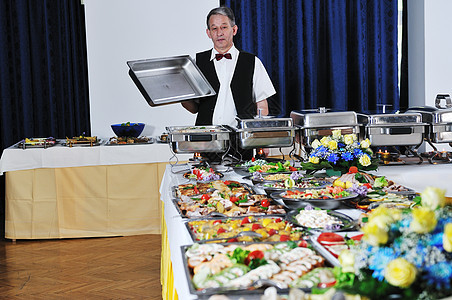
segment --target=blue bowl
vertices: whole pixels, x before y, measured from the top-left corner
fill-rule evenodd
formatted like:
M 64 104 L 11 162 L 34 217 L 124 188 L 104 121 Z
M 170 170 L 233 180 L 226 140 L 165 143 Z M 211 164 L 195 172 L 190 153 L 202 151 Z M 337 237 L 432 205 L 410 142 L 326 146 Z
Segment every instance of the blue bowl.
M 111 125 L 111 127 L 115 134 L 119 137 L 139 137 L 142 132 L 146 124 L 142 123 L 136 123 L 126 122 L 128 123 L 116 124 Z

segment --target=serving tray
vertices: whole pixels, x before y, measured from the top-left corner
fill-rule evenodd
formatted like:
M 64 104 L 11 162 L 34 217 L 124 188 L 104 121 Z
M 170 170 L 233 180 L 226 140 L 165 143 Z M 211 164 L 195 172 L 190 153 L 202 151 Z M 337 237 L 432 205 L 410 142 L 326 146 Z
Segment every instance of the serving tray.
M 104 144 L 107 146 L 114 146 L 133 145 L 145 145 L 152 144 L 155 142 L 154 138 L 150 137 L 146 137 L 130 138 L 130 137 L 127 139 L 131 139 L 135 142 L 131 143 L 127 143 L 129 142 L 121 143 L 123 142 L 121 137 L 113 137 Z M 115 138 L 118 141 L 120 142 L 115 142 Z
M 326 260 L 318 251 L 308 248 L 310 242 L 304 241 L 298 244 L 280 242 L 243 244 L 232 243 L 224 244 L 181 245 L 182 259 L 190 293 L 200 297 L 226 293 L 232 296 L 242 295 L 247 299 L 257 294 L 263 294 L 266 287 L 273 286 L 277 288 L 279 293 L 288 293 L 290 285 L 299 283 L 302 276 L 314 270 L 320 271 L 320 268 L 324 268 Z M 250 268 L 251 264 L 245 265 L 249 258 L 263 255 L 267 263 L 256 267 Z M 231 265 L 227 256 L 234 256 L 234 253 L 244 253 L 248 255 L 245 261 Z M 214 279 L 212 287 L 206 280 L 216 277 L 208 270 L 213 266 L 219 269 L 217 276 L 221 283 Z M 213 262 L 219 261 L 214 265 L 204 260 L 203 253 L 210 256 Z M 306 292 L 311 292 L 311 287 L 297 287 Z M 335 280 L 333 276 L 322 280 Z M 235 274 L 228 272 L 233 270 L 237 268 Z M 286 276 L 289 272 L 292 276 Z
M 48 148 L 53 146 L 57 144 L 58 142 L 55 138 L 51 137 L 47 137 L 49 138 L 35 138 L 25 139 L 21 141 L 16 144 L 16 147 L 24 149 L 31 148 Z
M 183 56 L 178 56 L 159 58 L 130 61 L 126 62 L 129 67 L 129 75 L 132 79 L 150 106 L 156 106 L 166 104 L 181 102 L 181 101 L 215 95 L 215 91 L 194 62 L 188 54 Z
M 296 218 L 296 217 L 301 211 L 305 210 L 305 206 L 304 208 L 296 209 L 288 212 L 286 219 L 295 225 L 311 231 L 317 231 L 322 232 L 331 231 L 331 232 L 351 230 L 355 228 L 356 222 L 350 217 L 346 215 L 336 211 L 332 210 L 323 210 L 315 209 L 309 210 L 314 212 L 319 211 L 326 211 L 326 214 L 337 219 L 343 223 L 337 228 L 321 227 L 308 227 L 299 223 Z

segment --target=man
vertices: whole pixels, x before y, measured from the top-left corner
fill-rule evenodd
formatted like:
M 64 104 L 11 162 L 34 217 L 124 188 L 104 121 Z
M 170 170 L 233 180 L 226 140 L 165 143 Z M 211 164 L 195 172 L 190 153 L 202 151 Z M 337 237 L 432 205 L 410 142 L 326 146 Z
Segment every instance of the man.
M 198 113 L 195 125 L 225 125 L 236 126 L 236 117 L 243 119 L 252 118 L 256 115 L 268 116 L 268 105 L 267 98 L 276 93 L 272 83 L 260 59 L 252 54 L 240 51 L 233 45 L 233 38 L 238 30 L 232 10 L 227 7 L 219 7 L 210 11 L 207 17 L 207 26 L 206 33 L 213 43 L 213 49 L 196 54 L 196 63 L 218 95 L 196 100 L 182 102 L 183 107 L 192 113 Z

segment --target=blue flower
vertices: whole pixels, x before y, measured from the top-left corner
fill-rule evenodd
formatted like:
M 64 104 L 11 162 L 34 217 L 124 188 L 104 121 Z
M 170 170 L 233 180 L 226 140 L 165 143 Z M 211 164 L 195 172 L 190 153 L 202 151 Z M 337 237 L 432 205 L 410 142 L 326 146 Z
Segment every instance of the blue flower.
M 380 281 L 384 280 L 384 271 L 388 263 L 394 259 L 398 257 L 398 253 L 396 253 L 394 249 L 384 247 L 379 249 L 374 253 L 369 262 L 369 269 L 373 270 L 374 271 L 372 275 L 372 276 Z
M 338 148 L 342 148 L 342 150 L 345 146 L 345 144 L 341 142 L 338 143 Z
M 328 161 L 334 163 L 332 164 L 337 164 L 335 163 L 339 160 L 339 156 L 335 153 L 332 153 L 328 155 L 327 159 Z
M 353 155 L 349 152 L 344 152 L 346 153 L 342 153 L 342 155 L 341 155 L 345 162 L 346 161 L 350 161 L 354 159 Z
M 451 289 L 452 267 L 452 263 L 445 261 L 443 261 L 430 266 L 425 268 L 426 273 L 422 276 L 425 281 L 427 281 L 428 285 L 434 286 L 438 290 L 443 290 L 441 289 L 449 290 Z
M 364 152 L 360 149 L 354 149 L 353 151 L 353 155 L 356 157 L 358 157 L 362 155 L 363 153 Z

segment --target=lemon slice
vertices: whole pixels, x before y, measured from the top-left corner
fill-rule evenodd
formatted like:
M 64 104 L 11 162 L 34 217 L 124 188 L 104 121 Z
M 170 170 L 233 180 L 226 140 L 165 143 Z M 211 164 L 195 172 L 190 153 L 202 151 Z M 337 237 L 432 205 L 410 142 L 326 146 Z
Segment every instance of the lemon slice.
M 287 179 L 286 179 L 284 183 L 286 188 L 290 188 L 294 187 L 295 183 L 295 181 L 293 179 L 289 178 Z

